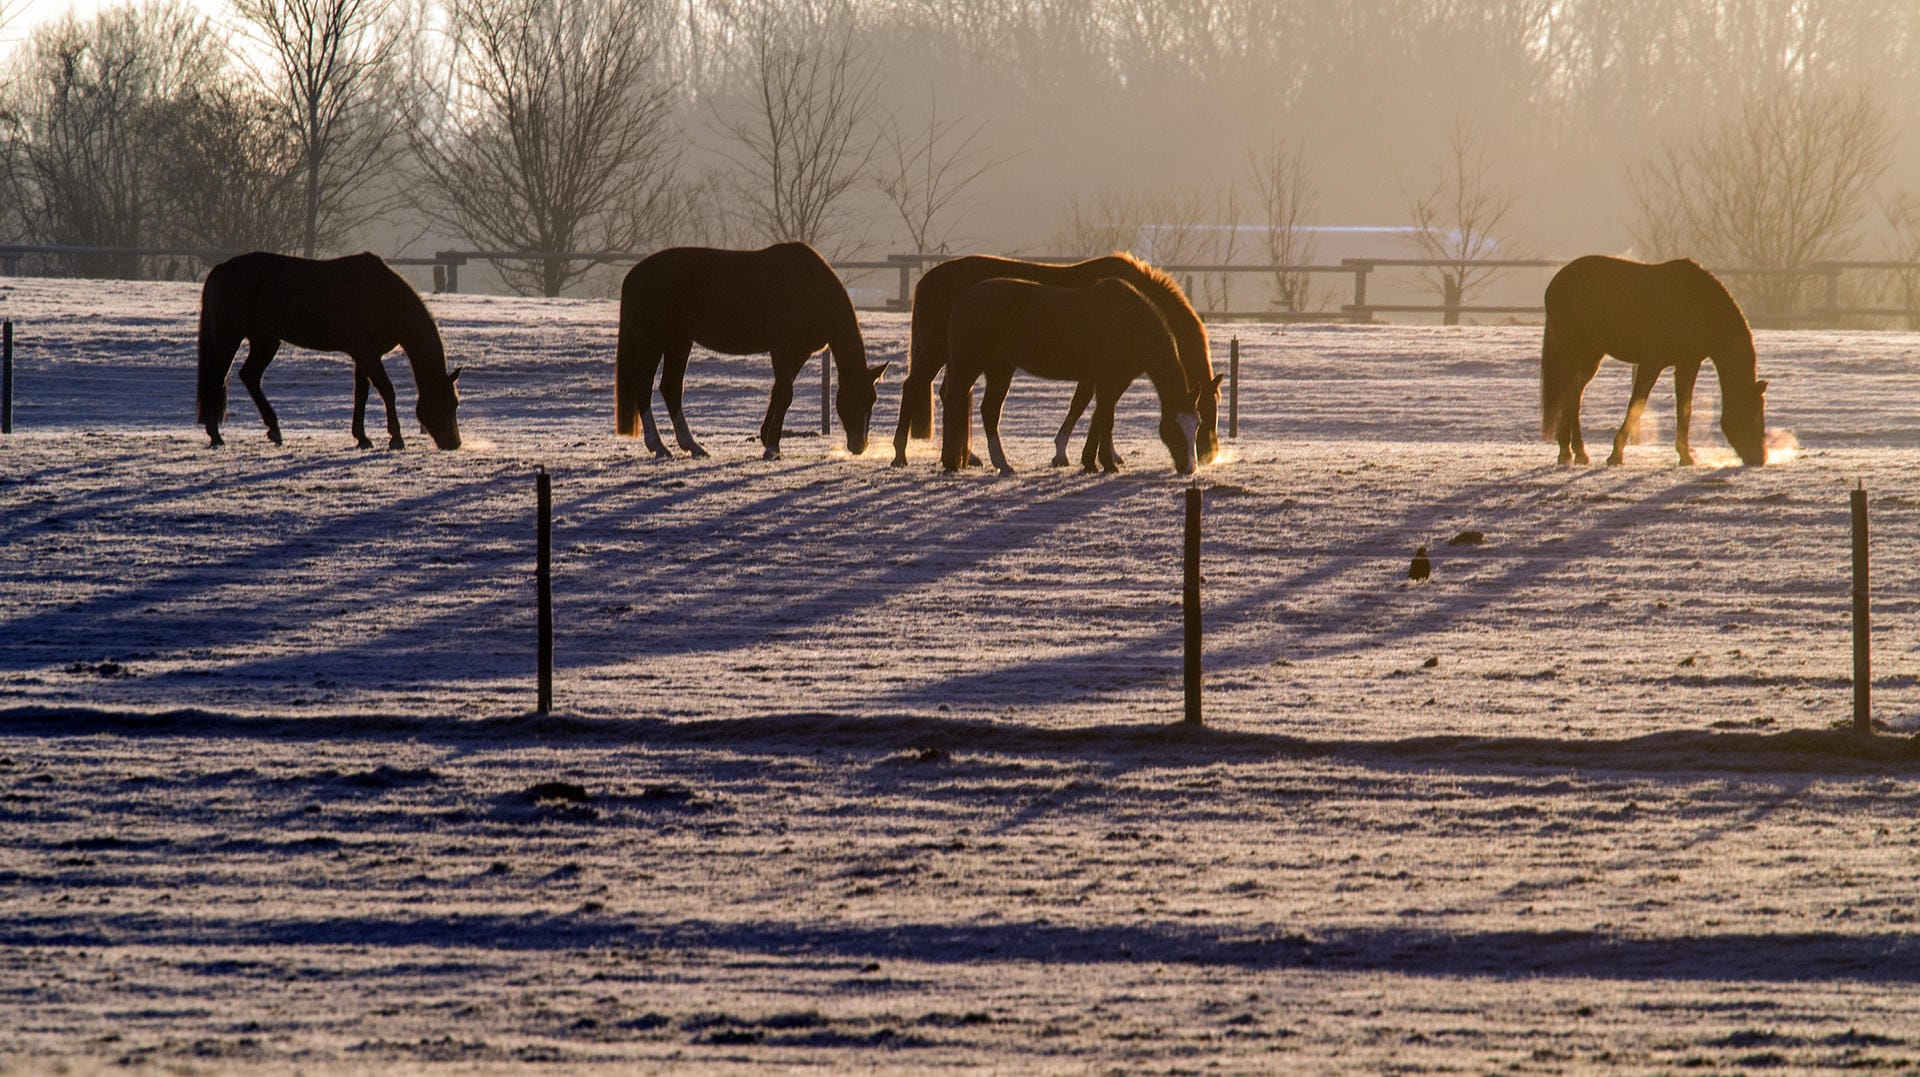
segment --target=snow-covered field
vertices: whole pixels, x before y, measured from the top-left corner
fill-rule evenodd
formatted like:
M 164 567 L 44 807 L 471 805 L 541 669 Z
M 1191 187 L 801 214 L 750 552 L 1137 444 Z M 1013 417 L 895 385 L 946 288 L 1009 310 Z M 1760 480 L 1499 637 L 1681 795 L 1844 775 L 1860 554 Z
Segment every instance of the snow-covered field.
M 883 382 L 874 449 L 857 460 L 818 436 L 818 372 L 803 375 L 783 461 L 758 458 L 766 361 L 695 356 L 687 407 L 714 460 L 657 462 L 611 432 L 612 302 L 432 298 L 462 380 L 464 450 L 441 454 L 417 428 L 405 361 L 390 359 L 413 448 L 353 450 L 345 360 L 285 351 L 265 380 L 289 437 L 273 447 L 241 391 L 219 452 L 192 423 L 194 285 L 11 280 L 0 310 L 18 324 L 17 427 L 0 456 L 0 1072 L 155 1067 L 164 1072 L 467 1072 L 549 1062 L 554 1072 L 777 1068 L 1121 1072 L 1920 1067 L 1920 693 L 1914 633 L 1920 622 L 1920 336 L 1802 332 L 1759 335 L 1772 424 L 1802 449 L 1767 469 L 1673 467 L 1668 382 L 1624 468 L 1559 468 L 1535 436 L 1537 328 L 1216 326 L 1216 364 L 1242 342 L 1241 436 L 1205 471 L 1206 728 L 1180 726 L 1180 495 L 1141 383 L 1123 407 L 1118 478 L 1046 468 L 1067 388 L 1018 379 L 1004 427 L 1019 476 L 943 475 L 927 442 L 904 471 L 887 467 L 900 372 Z M 1842 733 L 1851 697 L 1847 487 L 1860 480 L 1873 499 L 1877 738 Z M 557 714 L 534 717 L 534 466 L 554 475 Z M 1587 396 L 1588 441 L 1603 453 L 1626 402 L 1627 368 L 1609 363 Z M 904 361 L 905 318 L 865 315 L 870 361 Z M 1721 460 L 1714 379 L 1703 377 L 1695 441 Z M 1424 585 L 1404 579 L 1419 544 L 1436 566 Z

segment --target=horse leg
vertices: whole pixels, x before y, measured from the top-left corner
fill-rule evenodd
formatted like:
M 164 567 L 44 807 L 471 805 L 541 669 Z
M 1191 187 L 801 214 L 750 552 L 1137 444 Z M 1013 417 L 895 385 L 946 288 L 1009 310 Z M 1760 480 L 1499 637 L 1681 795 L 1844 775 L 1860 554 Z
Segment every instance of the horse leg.
M 810 357 L 810 353 L 785 351 L 772 353 L 775 380 L 771 392 L 767 411 L 761 429 L 761 439 L 764 445 L 763 458 L 769 460 L 780 459 L 780 443 L 783 432 L 784 417 L 791 403 L 795 378 Z
M 1663 368 L 1655 363 L 1636 364 L 1629 405 L 1625 418 L 1615 437 L 1612 452 L 1606 462 L 1610 467 L 1622 464 L 1624 448 L 1628 440 L 1636 433 L 1651 392 Z
M 1009 391 L 1012 374 L 1011 369 L 1004 371 L 992 371 L 988 373 L 981 408 L 981 417 L 991 461 L 1002 476 L 1016 473 L 1005 456 L 998 429 L 1004 403 Z
M 366 436 L 364 420 L 365 408 L 371 386 L 371 379 L 356 359 L 354 366 L 354 406 L 351 430 L 358 447 L 362 449 L 372 449 L 372 441 Z
M 1113 433 L 1116 420 L 1117 396 L 1107 397 L 1103 394 L 1097 399 L 1093 418 L 1090 424 L 1088 439 L 1090 444 L 1097 444 L 1101 470 L 1109 474 L 1118 473 L 1121 469 L 1121 460 L 1113 448 Z
M 1576 463 L 1584 465 L 1589 463 L 1581 431 L 1580 406 L 1585 387 L 1596 373 L 1604 354 L 1596 353 L 1586 360 L 1571 362 L 1569 372 L 1571 376 L 1565 385 L 1556 437 L 1560 448 L 1559 461 L 1561 465 Z
M 636 383 L 637 410 L 644 444 L 655 458 L 669 458 L 673 455 L 662 440 L 652 409 L 655 376 L 660 370 L 665 350 L 651 341 L 644 341 L 636 346 L 638 357 L 634 362 L 634 371 L 630 380 Z
M 679 447 L 694 458 L 706 458 L 710 455 L 694 438 L 686 421 L 683 410 L 683 396 L 684 380 L 692 345 L 690 340 L 670 348 L 665 354 L 660 383 L 660 393 L 673 426 Z M 653 436 L 658 439 L 657 430 Z
M 1692 466 L 1695 462 L 1690 450 L 1689 436 L 1693 396 L 1697 378 L 1701 365 L 1701 359 L 1676 364 L 1674 374 L 1676 445 L 1680 466 Z
M 276 338 L 250 338 L 248 354 L 239 375 L 266 424 L 268 437 L 276 445 L 282 444 L 282 436 L 276 413 L 266 398 L 262 386 L 262 378 L 265 370 L 274 357 L 281 342 Z
M 923 398 L 932 391 L 932 373 L 922 374 L 920 370 L 910 366 L 908 373 L 901 390 L 901 404 L 894 439 L 895 456 L 892 462 L 892 467 L 903 467 L 907 465 L 906 451 L 917 406 L 918 399 Z
M 395 389 L 386 372 L 380 357 L 376 355 L 364 360 L 356 359 L 356 367 L 364 372 L 364 376 L 370 381 L 372 388 L 379 392 L 386 415 L 390 450 L 404 449 L 405 445 L 396 403 Z M 364 447 L 369 447 L 362 425 L 359 435 Z
M 1069 411 L 1058 431 L 1055 441 L 1056 452 L 1051 464 L 1054 468 L 1064 467 L 1069 464 L 1067 449 L 1072 432 L 1094 396 L 1092 384 L 1083 381 L 1077 384 L 1076 389 L 1071 401 Z

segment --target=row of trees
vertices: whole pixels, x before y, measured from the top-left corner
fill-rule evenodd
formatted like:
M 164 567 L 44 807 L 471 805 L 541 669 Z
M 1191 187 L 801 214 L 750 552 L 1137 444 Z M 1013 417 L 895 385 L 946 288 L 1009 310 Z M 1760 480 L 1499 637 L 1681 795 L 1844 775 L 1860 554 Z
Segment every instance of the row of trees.
M 1240 258 L 1296 265 L 1314 259 L 1309 223 L 1400 224 L 1413 229 L 1408 253 L 1447 258 L 1632 245 L 1642 255 L 1789 265 L 1855 251 L 1869 231 L 1887 254 L 1916 238 L 1916 153 L 1887 118 L 1920 109 L 1920 5 L 1900 0 L 1398 0 L 1343 4 L 1292 0 L 229 0 L 230 18 L 214 23 L 179 0 L 144 1 L 34 28 L 0 83 L 0 220 L 21 240 L 96 246 L 264 247 L 319 254 L 370 244 L 392 252 L 423 241 L 494 250 L 641 249 L 677 241 L 738 245 L 797 238 L 834 253 L 971 244 L 1068 255 L 1133 245 L 1151 227 L 1162 260 Z M 592 267 L 590 261 L 502 262 L 513 287 L 556 295 Z M 1272 284 L 1277 303 L 1306 306 L 1306 278 L 1281 273 Z M 1463 269 L 1435 278 L 1449 299 L 1470 293 L 1477 282 Z M 140 267 L 75 261 L 75 272 L 131 273 Z

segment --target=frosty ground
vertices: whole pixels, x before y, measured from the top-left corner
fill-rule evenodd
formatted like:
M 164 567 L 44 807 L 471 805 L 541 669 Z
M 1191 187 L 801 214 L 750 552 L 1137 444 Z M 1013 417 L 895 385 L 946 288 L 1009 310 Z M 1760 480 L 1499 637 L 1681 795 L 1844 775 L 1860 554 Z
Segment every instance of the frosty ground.
M 782 461 L 759 459 L 766 361 L 695 355 L 687 407 L 715 459 L 658 461 L 611 433 L 612 302 L 433 297 L 464 390 L 462 451 L 440 454 L 417 428 L 404 360 L 391 360 L 413 446 L 401 453 L 352 449 L 344 360 L 284 351 L 266 378 L 289 439 L 273 447 L 241 394 L 218 452 L 192 423 L 194 286 L 12 280 L 0 308 L 19 328 L 16 428 L 0 456 L 0 1072 L 141 1066 L 184 1072 L 825 1068 L 1112 1071 L 1643 1070 L 1757 1066 L 1920 1068 L 1920 748 L 1914 633 L 1920 523 L 1920 335 L 1762 332 L 1771 424 L 1801 445 L 1769 468 L 1674 467 L 1666 385 L 1624 468 L 1560 468 L 1537 438 L 1537 327 L 1215 326 L 1216 363 L 1241 340 L 1241 436 L 1204 472 L 1207 726 L 1180 726 L 1180 495 L 1142 382 L 1123 407 L 1118 478 L 1046 467 L 1066 388 L 1018 379 L 1005 426 L 1019 476 L 942 475 L 926 442 L 903 471 L 887 467 L 900 371 L 883 381 L 872 451 L 855 459 L 818 433 L 817 368 L 804 374 Z M 1848 487 L 1863 481 L 1873 503 L 1877 738 L 1849 735 Z M 558 684 L 554 716 L 534 717 L 533 467 L 554 475 Z M 1629 380 L 1610 363 L 1587 396 L 1587 438 L 1604 450 Z M 864 314 L 870 361 L 905 362 L 905 317 Z M 1694 437 L 1724 464 L 1707 376 Z M 1407 557 L 1428 545 L 1434 579 L 1406 582 Z

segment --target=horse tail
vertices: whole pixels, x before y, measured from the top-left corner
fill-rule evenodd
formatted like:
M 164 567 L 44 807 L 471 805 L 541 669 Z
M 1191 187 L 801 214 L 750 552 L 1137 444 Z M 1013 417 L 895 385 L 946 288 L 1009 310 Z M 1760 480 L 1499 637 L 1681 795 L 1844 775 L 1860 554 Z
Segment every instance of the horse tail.
M 626 289 L 623 288 L 617 335 L 615 371 L 616 421 L 617 433 L 622 436 L 635 436 L 639 434 L 639 412 L 651 388 L 651 377 L 642 377 L 639 342 L 638 317 Z
M 196 406 L 196 421 L 202 424 L 218 424 L 226 419 L 228 377 L 238 345 L 238 340 L 230 340 L 220 329 L 221 311 L 230 301 L 230 285 L 222 266 L 216 266 L 210 273 L 204 286 L 197 333 L 198 376 Z
M 914 438 L 931 438 L 933 429 L 934 395 L 931 391 L 934 378 L 947 363 L 947 320 L 935 317 L 935 307 L 945 308 L 948 304 L 928 296 L 924 303 L 917 288 L 910 330 L 908 377 L 902 389 L 902 417 Z M 923 383 L 928 391 L 914 392 L 912 388 Z
M 1556 441 L 1564 397 L 1565 382 L 1567 375 L 1566 365 L 1555 346 L 1552 323 L 1549 319 L 1543 332 L 1540 366 L 1541 441 Z

